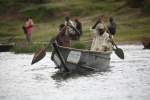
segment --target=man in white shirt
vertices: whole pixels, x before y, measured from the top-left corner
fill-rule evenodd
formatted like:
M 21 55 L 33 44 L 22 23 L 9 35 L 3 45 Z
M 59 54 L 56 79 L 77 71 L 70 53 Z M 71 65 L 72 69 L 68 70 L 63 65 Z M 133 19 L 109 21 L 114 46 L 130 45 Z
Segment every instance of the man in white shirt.
M 91 51 L 107 52 L 111 52 L 112 50 L 112 46 L 111 39 L 108 37 L 110 37 L 108 33 L 107 33 L 105 28 L 103 24 L 101 23 L 99 22 L 101 22 L 101 18 L 99 19 L 98 20 L 90 29 L 90 32 L 93 38 L 93 41 L 91 47 Z
M 65 19 L 65 24 L 64 22 L 65 26 L 68 22 L 74 27 L 74 23 L 72 22 L 68 16 L 66 16 Z M 74 33 L 74 30 L 69 26 L 67 26 L 67 29 L 70 33 Z

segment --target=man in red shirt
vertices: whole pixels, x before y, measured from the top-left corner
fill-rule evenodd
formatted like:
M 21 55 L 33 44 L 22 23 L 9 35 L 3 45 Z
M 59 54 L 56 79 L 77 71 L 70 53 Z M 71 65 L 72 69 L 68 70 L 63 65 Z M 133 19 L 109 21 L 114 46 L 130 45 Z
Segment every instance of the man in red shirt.
M 28 17 L 26 19 L 26 26 L 25 24 L 26 32 L 26 37 L 29 43 L 32 43 L 32 38 L 31 33 L 32 35 L 33 27 L 34 25 L 33 20 Z

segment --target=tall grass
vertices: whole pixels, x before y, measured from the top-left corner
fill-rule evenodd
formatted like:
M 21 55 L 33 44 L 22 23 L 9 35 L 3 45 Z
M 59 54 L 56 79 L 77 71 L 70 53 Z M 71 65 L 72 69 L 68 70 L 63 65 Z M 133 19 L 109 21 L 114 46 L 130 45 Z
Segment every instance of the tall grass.
M 17 54 L 20 53 L 34 53 L 39 50 L 42 49 L 44 49 L 45 45 L 40 43 L 41 44 L 26 44 L 19 43 L 15 44 L 11 50 L 13 52 Z M 50 51 L 51 50 L 51 46 L 49 46 Z
M 72 48 L 81 49 L 90 49 L 91 45 L 90 43 L 85 43 L 78 41 L 72 41 L 71 46 Z
M 46 46 L 48 44 L 37 43 L 39 44 L 28 44 L 19 43 L 15 44 L 11 50 L 11 52 L 14 52 L 15 54 L 24 53 L 34 53 L 38 51 L 39 50 L 43 50 Z M 72 41 L 71 44 L 71 48 L 82 49 L 89 49 L 91 45 L 89 43 L 85 43 L 78 41 Z M 46 51 L 47 51 L 51 52 L 53 48 L 52 49 L 52 45 L 50 45 Z

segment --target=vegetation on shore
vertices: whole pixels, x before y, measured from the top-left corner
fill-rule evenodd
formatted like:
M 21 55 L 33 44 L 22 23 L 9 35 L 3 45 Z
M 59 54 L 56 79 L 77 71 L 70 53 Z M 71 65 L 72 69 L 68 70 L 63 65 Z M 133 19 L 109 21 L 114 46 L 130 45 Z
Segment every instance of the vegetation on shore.
M 22 42 L 17 40 L 26 40 L 26 38 L 21 27 L 25 24 L 25 20 L 26 16 L 30 16 L 33 20 L 35 25 L 34 28 L 33 34 L 32 34 L 34 43 L 35 42 L 48 42 L 51 38 L 57 34 L 59 30 L 58 29 L 59 24 L 64 23 L 64 17 L 66 16 L 70 16 L 71 20 L 75 19 L 73 18 L 77 16 L 82 23 L 83 27 L 83 34 L 81 38 L 80 37 L 80 43 L 84 42 L 82 41 L 87 41 L 92 39 L 91 35 L 89 33 L 89 29 L 95 22 L 98 18 L 99 16 L 103 15 L 106 26 L 110 26 L 109 25 L 108 19 L 112 16 L 117 24 L 117 31 L 115 36 L 114 37 L 114 41 L 118 42 L 119 41 L 127 41 L 138 40 L 140 41 L 142 37 L 150 37 L 150 25 L 149 27 L 150 19 L 149 14 L 150 4 L 149 0 L 142 0 L 148 5 L 140 6 L 132 6 L 132 2 L 131 2 L 127 5 L 127 1 L 137 1 L 135 0 L 89 0 L 87 3 L 87 0 L 43 0 L 43 4 L 37 2 L 40 0 L 36 0 L 35 2 L 28 2 L 34 0 L 13 0 L 15 1 L 9 0 L 1 0 L 0 3 L 0 21 L 0 39 L 7 38 L 5 37 L 15 36 L 14 42 L 19 41 L 17 42 Z M 73 41 L 74 45 L 77 43 Z M 85 48 L 90 48 L 87 46 L 85 46 Z M 82 46 L 84 48 L 83 44 L 81 44 Z
M 45 49 L 44 48 L 48 45 L 46 44 L 40 43 L 28 44 L 19 43 L 15 44 L 11 50 L 11 52 L 13 52 L 17 54 L 22 53 L 34 53 L 38 51 L 39 50 Z M 78 41 L 73 41 L 75 42 L 71 42 L 71 46 L 72 48 L 81 49 L 88 49 L 86 50 L 90 49 L 90 44 L 89 43 L 85 43 Z M 52 45 L 51 45 L 45 50 L 48 51 L 52 51 L 53 49 L 52 50 Z
M 42 44 L 28 44 L 18 43 L 16 44 L 15 44 L 11 50 L 11 52 L 13 52 L 17 54 L 22 53 L 34 53 L 40 49 L 44 48 L 44 45 Z

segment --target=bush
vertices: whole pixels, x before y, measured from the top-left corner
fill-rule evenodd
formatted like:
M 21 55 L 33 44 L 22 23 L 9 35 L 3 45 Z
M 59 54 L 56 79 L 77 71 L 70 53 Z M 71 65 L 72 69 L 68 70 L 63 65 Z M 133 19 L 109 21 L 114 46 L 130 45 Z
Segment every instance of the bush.
M 138 8 L 142 6 L 142 2 L 145 0 L 126 0 L 126 4 L 133 8 Z
M 147 14 L 150 14 L 150 0 L 143 0 L 143 2 L 142 7 L 141 7 L 143 12 Z
M 71 45 L 72 48 L 81 49 L 90 49 L 91 44 L 87 43 L 85 43 L 81 42 L 83 43 L 79 42 L 75 41 L 76 42 L 72 42 Z
M 37 50 L 45 48 L 44 47 L 44 45 L 42 44 L 26 44 L 20 43 L 16 43 L 13 47 L 11 51 L 17 54 L 22 53 L 35 53 Z
M 150 0 L 126 0 L 126 4 L 133 8 L 141 8 L 144 13 L 146 14 L 150 14 Z

